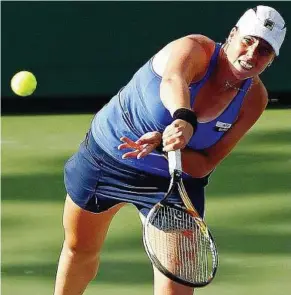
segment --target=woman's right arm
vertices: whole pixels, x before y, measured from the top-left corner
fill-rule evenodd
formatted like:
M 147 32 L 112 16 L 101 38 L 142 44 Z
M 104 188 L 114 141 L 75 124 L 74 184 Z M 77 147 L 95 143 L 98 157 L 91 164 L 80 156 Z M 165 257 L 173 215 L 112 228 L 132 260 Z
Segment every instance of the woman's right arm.
M 159 52 L 155 56 L 153 63 L 154 70 L 162 77 L 160 88 L 160 96 L 162 102 L 172 115 L 177 109 L 182 108 L 191 109 L 190 98 L 189 84 L 201 78 L 204 74 L 208 65 L 210 57 L 215 46 L 213 41 L 204 36 L 198 35 L 191 35 L 177 40 L 170 43 Z M 162 141 L 167 142 L 166 151 L 184 148 L 193 134 L 193 126 L 183 120 L 179 119 L 173 121 L 165 130 Z M 123 158 L 138 157 L 143 157 L 152 152 L 161 141 L 161 136 L 151 132 L 138 141 L 139 148 L 125 154 Z M 128 138 L 123 137 L 120 141 L 125 142 L 118 147 L 120 149 L 134 148 L 127 142 Z
M 177 109 L 182 108 L 191 109 L 190 101 L 189 84 L 197 77 L 204 73 L 208 63 L 208 58 L 205 50 L 195 36 L 187 36 L 172 42 L 167 49 L 170 53 L 167 52 L 167 58 L 162 75 L 162 81 L 160 87 L 160 97 L 164 105 L 172 115 Z M 161 50 L 154 59 L 164 59 L 163 54 L 163 50 Z M 155 63 L 160 62 L 156 60 Z
M 189 85 L 190 83 L 199 79 L 204 75 L 210 58 L 209 52 L 210 52 L 209 48 L 215 45 L 213 41 L 205 42 L 206 37 L 198 35 L 192 35 L 176 40 L 165 47 L 165 51 L 167 51 L 167 60 L 164 67 L 160 89 L 160 97 L 162 102 L 172 116 L 177 109 L 183 108 L 191 110 Z M 163 134 L 163 142 L 167 143 L 163 150 L 167 152 L 173 150 L 182 149 L 187 145 L 193 134 L 194 130 L 192 125 L 181 118 L 176 120 L 175 120 L 168 126 L 166 128 Z M 163 50 L 160 51 L 155 58 L 164 60 L 163 54 Z M 201 38 L 207 46 L 201 44 Z

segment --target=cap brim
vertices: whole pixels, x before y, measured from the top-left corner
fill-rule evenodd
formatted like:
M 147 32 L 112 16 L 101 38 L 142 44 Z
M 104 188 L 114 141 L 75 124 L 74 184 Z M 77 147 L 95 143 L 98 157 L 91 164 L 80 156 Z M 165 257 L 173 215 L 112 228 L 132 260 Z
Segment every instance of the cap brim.
M 276 46 L 277 42 L 272 38 L 271 37 L 266 28 L 260 26 L 249 28 L 243 26 L 239 28 L 238 28 L 240 35 L 244 36 L 248 36 L 247 35 L 261 38 L 267 42 L 273 49 L 277 57 L 279 54 L 279 48 Z

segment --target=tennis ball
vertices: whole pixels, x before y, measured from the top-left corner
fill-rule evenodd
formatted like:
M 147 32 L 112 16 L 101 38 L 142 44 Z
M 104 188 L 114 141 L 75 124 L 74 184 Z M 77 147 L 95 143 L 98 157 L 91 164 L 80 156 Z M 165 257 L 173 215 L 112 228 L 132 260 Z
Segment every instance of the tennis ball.
M 31 72 L 25 71 L 21 71 L 17 73 L 16 73 L 11 80 L 11 87 L 14 93 L 20 96 L 28 96 L 32 94 L 35 90 L 37 85 L 37 81 L 35 77 Z

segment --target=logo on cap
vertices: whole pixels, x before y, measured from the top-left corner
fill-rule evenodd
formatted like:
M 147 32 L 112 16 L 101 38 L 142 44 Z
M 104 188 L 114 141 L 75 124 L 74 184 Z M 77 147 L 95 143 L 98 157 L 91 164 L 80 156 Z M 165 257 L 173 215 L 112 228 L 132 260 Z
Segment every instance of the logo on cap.
M 266 19 L 264 23 L 264 26 L 270 30 L 272 30 L 275 24 L 272 20 L 268 19 Z

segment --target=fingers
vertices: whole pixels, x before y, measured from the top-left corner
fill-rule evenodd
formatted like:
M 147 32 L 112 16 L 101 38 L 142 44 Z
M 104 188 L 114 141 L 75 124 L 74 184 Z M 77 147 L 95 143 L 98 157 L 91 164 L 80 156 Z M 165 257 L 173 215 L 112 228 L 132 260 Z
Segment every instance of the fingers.
M 124 143 L 122 145 L 121 143 L 118 147 L 118 150 L 121 150 L 130 148 L 128 144 Z
M 169 125 L 165 130 L 163 134 L 162 139 L 163 141 L 169 138 L 176 136 L 178 134 L 182 134 L 183 128 L 181 127 L 173 127 L 169 128 L 168 129 Z
M 187 145 L 193 134 L 193 126 L 187 122 L 183 120 L 177 119 L 164 129 L 163 135 L 159 132 L 155 131 L 153 132 L 149 132 L 140 137 L 137 141 L 133 141 L 127 137 L 121 137 L 120 139 L 123 143 L 118 146 L 118 150 L 130 149 L 134 150 L 126 153 L 122 157 L 123 159 L 130 158 L 135 158 L 139 159 L 144 157 L 151 153 L 152 151 L 160 145 L 161 141 L 163 141 L 163 151 L 168 152 L 173 150 L 182 149 Z
M 142 151 L 137 155 L 137 159 L 139 159 L 144 157 L 151 153 L 156 147 L 155 145 L 151 145 L 149 144 L 150 145 L 145 145 Z
M 135 151 L 129 152 L 126 153 L 122 155 L 122 159 L 133 158 L 137 158 L 137 157 L 140 152 L 141 151 L 136 150 Z
M 146 156 L 152 152 L 155 148 L 155 146 L 153 145 L 144 145 L 142 149 L 137 150 L 125 153 L 122 157 L 123 159 L 130 158 L 135 158 L 140 159 Z
M 130 139 L 126 137 L 123 137 L 119 139 L 125 143 L 119 145 L 118 148 L 119 150 L 130 149 L 134 149 L 134 151 L 126 152 L 128 153 L 123 154 L 122 158 L 124 159 L 129 158 L 135 158 L 139 159 L 144 157 L 151 153 L 160 143 L 161 139 L 161 135 L 160 132 L 158 136 L 158 134 L 151 134 L 153 135 L 146 134 L 137 141 L 135 142 Z M 155 142 L 151 144 L 146 143 L 149 142 Z M 153 133 L 155 132 L 150 132 Z
M 163 147 L 164 145 L 163 151 L 168 152 L 173 150 L 182 149 L 187 145 L 193 134 L 193 126 L 188 123 L 182 120 L 177 119 L 168 126 L 166 128 L 163 134 L 162 138 L 163 142 Z
M 149 132 L 145 134 L 135 142 L 138 144 L 155 144 L 157 147 L 160 144 L 162 137 L 161 133 L 157 132 Z
M 182 144 L 178 142 L 174 142 L 176 143 L 169 144 L 163 148 L 163 151 L 166 152 L 175 151 L 179 149 L 182 149 L 186 146 L 184 145 L 180 145 Z
M 163 150 L 164 152 L 168 152 L 173 150 L 182 149 L 186 146 L 186 142 L 184 137 L 182 133 L 183 132 L 177 132 L 179 133 L 175 134 L 172 136 L 163 140 Z
M 132 148 L 133 149 L 141 150 L 142 148 L 141 144 L 138 144 L 127 137 L 121 137 L 120 140 L 125 143 L 120 145 L 119 144 L 118 149 Z
M 173 150 L 180 149 L 184 148 L 186 145 L 185 135 L 183 131 L 183 128 L 181 127 L 167 126 L 170 128 L 166 128 L 164 133 L 163 134 L 163 139 L 162 137 L 163 143 L 163 150 L 164 152 L 168 152 Z
M 163 133 L 163 138 L 166 136 L 170 136 L 176 133 L 181 131 L 189 133 L 193 133 L 193 129 L 192 125 L 187 122 L 183 120 L 178 119 L 174 121 L 171 124 L 166 127 Z
M 157 146 L 161 143 L 162 136 L 161 133 L 157 132 L 148 132 L 141 137 L 135 142 L 130 139 L 131 138 L 125 137 L 121 137 L 120 140 L 125 143 L 120 145 L 119 145 L 118 149 L 123 149 L 128 148 L 139 149 L 143 148 L 141 146 L 145 144 L 153 144 Z

